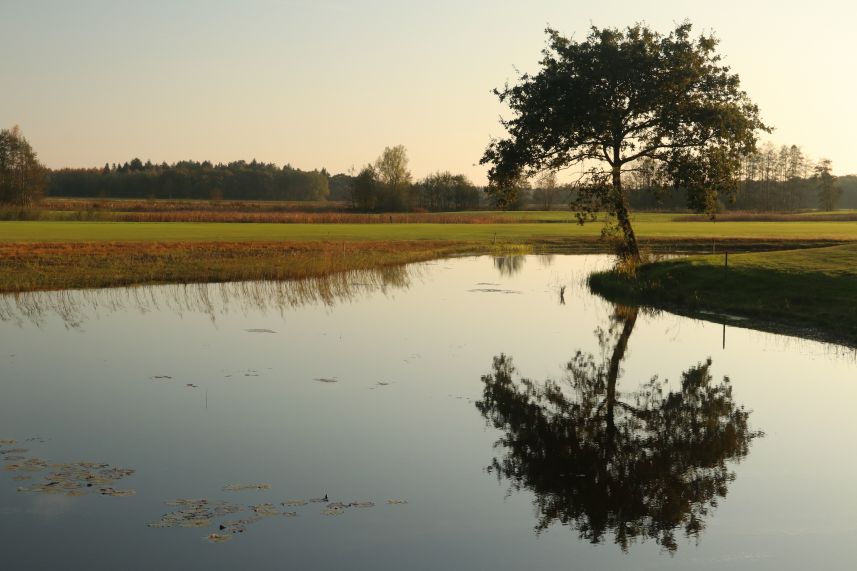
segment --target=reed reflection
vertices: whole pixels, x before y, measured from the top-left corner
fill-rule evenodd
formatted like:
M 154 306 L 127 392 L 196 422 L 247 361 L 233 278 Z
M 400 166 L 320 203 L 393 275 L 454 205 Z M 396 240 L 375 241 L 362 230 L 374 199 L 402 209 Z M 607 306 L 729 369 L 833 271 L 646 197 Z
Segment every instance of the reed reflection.
M 634 541 L 654 540 L 670 553 L 678 549 L 677 532 L 697 541 L 705 527 L 705 519 L 727 493 L 728 484 L 736 477 L 727 464 L 746 457 L 752 440 L 762 434 L 748 428 L 749 412 L 735 402 L 728 377 L 716 383 L 710 372 L 711 360 L 689 366 L 675 387 L 655 376 L 631 392 L 622 392 L 616 387 L 622 375 L 621 367 L 638 315 L 636 308 L 616 307 L 608 327 L 596 329 L 601 355 L 577 352 L 568 364 L 562 379 L 538 382 L 518 377 L 511 357 L 502 354 L 494 358 L 492 373 L 483 376 L 483 398 L 475 404 L 487 421 L 504 433 L 495 445 L 498 454 L 487 470 L 509 484 L 512 491 L 531 491 L 537 513 L 536 534 L 556 523 L 573 527 L 582 539 L 598 544 L 610 537 L 625 552 Z
M 518 274 L 523 270 L 526 260 L 526 256 L 520 255 L 509 255 L 505 256 L 498 256 L 494 257 L 494 267 L 499 273 L 501 277 L 512 277 Z
M 80 327 L 85 321 L 102 315 L 131 309 L 145 314 L 151 311 L 168 310 L 175 314 L 198 313 L 208 315 L 214 323 L 218 315 L 234 312 L 245 314 L 251 311 L 285 313 L 288 309 L 313 304 L 329 306 L 356 301 L 375 292 L 387 294 L 394 290 L 407 289 L 420 270 L 418 265 L 405 266 L 391 266 L 368 270 L 356 270 L 297 280 L 158 285 L 108 289 L 47 291 L 0 295 L 0 321 L 12 322 L 21 326 L 27 323 L 42 325 L 49 316 L 56 315 L 70 328 Z

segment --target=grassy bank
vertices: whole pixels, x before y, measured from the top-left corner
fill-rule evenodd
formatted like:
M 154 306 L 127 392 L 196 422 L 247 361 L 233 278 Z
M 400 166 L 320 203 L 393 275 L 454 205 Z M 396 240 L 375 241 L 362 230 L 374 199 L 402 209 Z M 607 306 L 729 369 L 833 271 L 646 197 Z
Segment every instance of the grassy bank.
M 601 225 L 595 222 L 582 226 L 561 221 L 569 213 L 521 213 L 543 222 L 509 223 L 428 223 L 312 224 L 108 222 L 0 221 L 0 292 L 69 288 L 106 287 L 139 284 L 298 278 L 334 272 L 437 258 L 458 253 L 489 253 L 494 249 L 535 248 L 539 250 L 575 253 L 611 252 L 611 244 L 600 239 Z M 672 222 L 668 214 L 637 214 L 636 223 L 643 247 L 656 252 L 697 252 L 715 249 L 750 250 L 816 246 L 857 240 L 857 223 L 837 222 L 753 223 Z M 546 215 L 555 223 L 543 223 Z
M 440 258 L 473 251 L 471 245 L 456 242 L 405 241 L 401 242 L 262 242 L 242 243 L 178 242 L 158 243 L 106 242 L 82 244 L 52 243 L 0 244 L 0 293 L 46 290 L 109 287 L 150 284 L 294 279 L 321 276 L 344 271 L 373 269 L 381 267 Z
M 643 265 L 634 279 L 612 271 L 590 276 L 590 287 L 597 293 L 614 301 L 649 306 L 716 321 L 857 346 L 857 243 L 832 247 L 730 255 L 727 269 L 723 255 L 698 256 Z

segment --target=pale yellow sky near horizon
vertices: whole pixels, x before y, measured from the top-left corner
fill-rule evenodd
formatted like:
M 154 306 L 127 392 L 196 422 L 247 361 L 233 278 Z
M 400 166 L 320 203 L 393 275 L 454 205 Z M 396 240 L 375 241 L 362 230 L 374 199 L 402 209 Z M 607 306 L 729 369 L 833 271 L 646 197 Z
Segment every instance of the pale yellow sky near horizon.
M 486 169 L 477 164 L 490 137 L 504 135 L 498 121 L 502 108 L 490 90 L 516 78 L 516 70 L 536 71 L 547 25 L 582 38 L 590 25 L 623 27 L 641 20 L 663 33 L 688 18 L 698 31 L 715 31 L 721 40 L 720 50 L 776 132 L 763 138 L 777 144 L 799 144 L 812 158 L 829 157 L 837 174 L 857 173 L 857 154 L 851 149 L 851 131 L 857 127 L 857 113 L 851 103 L 857 84 L 852 61 L 857 4 L 820 0 L 812 3 L 778 2 L 579 1 L 439 0 L 430 3 L 401 0 L 179 1 L 171 2 L 0 0 L 0 78 L 0 127 L 19 124 L 41 158 L 50 168 L 99 166 L 138 157 L 155 162 L 189 159 L 219 162 L 254 159 L 337 173 L 373 161 L 385 146 L 406 145 L 415 178 L 440 169 L 463 173 L 482 184 Z

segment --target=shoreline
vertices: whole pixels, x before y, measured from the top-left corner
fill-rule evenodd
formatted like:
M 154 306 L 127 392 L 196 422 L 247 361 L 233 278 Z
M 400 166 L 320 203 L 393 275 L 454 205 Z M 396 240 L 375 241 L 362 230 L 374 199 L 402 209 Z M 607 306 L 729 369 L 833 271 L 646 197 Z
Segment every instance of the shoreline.
M 636 277 L 625 276 L 614 270 L 592 274 L 587 282 L 593 292 L 612 302 L 631 304 L 713 322 L 843 345 L 852 348 L 857 347 L 857 245 L 846 244 L 821 248 L 730 254 L 728 267 L 724 266 L 724 255 L 697 256 L 645 264 L 639 268 Z

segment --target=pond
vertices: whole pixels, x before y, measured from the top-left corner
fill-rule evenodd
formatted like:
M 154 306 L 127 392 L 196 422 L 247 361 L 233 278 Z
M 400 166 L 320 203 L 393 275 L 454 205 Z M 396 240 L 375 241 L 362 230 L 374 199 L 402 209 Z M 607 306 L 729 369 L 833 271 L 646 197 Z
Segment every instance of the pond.
M 822 344 L 612 304 L 587 292 L 585 276 L 610 262 L 602 256 L 531 256 L 502 258 L 468 257 L 299 282 L 190 285 L 0 296 L 0 565 L 4 569 L 151 569 L 155 568 L 442 569 L 851 569 L 855 513 L 857 366 L 853 351 Z

